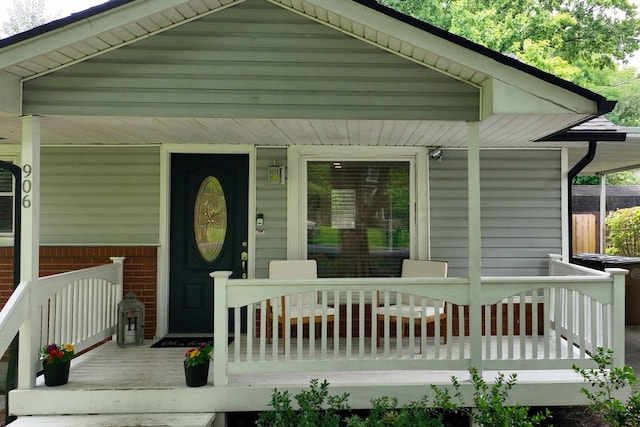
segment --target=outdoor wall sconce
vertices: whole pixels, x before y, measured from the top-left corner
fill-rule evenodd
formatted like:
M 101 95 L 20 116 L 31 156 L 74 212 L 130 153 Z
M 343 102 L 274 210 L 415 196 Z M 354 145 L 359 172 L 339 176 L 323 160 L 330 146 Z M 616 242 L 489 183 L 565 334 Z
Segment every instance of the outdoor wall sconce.
M 428 156 L 433 159 L 439 162 L 443 161 L 442 160 L 442 148 L 440 147 L 438 147 L 433 149 L 428 152 Z
M 274 165 L 268 167 L 268 177 L 267 179 L 269 184 L 279 185 L 284 185 L 286 182 L 286 166 L 277 166 L 274 161 Z

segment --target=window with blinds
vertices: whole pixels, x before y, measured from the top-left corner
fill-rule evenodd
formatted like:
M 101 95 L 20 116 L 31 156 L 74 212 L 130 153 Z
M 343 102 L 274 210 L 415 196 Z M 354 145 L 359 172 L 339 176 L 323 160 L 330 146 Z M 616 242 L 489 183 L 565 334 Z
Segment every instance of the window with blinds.
M 7 170 L 0 168 L 0 235 L 5 235 L 12 234 L 14 225 L 13 222 L 13 212 L 14 182 L 13 175 Z
M 409 162 L 357 161 L 314 161 L 307 163 L 307 258 L 318 260 L 318 277 L 384 277 L 400 275 L 402 260 L 409 257 L 410 230 L 409 215 L 410 199 Z

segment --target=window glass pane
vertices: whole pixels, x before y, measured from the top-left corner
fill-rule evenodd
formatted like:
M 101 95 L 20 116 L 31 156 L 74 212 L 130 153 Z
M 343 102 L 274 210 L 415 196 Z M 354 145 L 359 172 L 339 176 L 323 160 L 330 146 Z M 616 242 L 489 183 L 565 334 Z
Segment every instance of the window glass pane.
M 12 174 L 8 170 L 0 168 L 0 233 L 13 233 L 13 193 L 14 179 Z
M 0 193 L 12 193 L 13 189 L 13 175 L 8 171 L 4 169 L 0 169 Z
M 307 167 L 307 192 L 308 196 L 307 249 L 308 258 L 318 260 L 318 277 L 383 277 L 400 275 L 402 260 L 409 257 L 409 162 L 375 162 L 353 161 L 349 162 L 308 162 Z
M 222 187 L 220 183 L 215 177 L 209 176 L 203 180 L 200 187 L 195 200 L 194 213 L 194 230 L 196 243 L 199 251 L 204 260 L 208 262 L 214 262 L 220 254 L 225 240 L 227 229 L 227 214 L 226 201 Z
M 11 233 L 13 230 L 13 198 L 0 196 L 0 233 Z

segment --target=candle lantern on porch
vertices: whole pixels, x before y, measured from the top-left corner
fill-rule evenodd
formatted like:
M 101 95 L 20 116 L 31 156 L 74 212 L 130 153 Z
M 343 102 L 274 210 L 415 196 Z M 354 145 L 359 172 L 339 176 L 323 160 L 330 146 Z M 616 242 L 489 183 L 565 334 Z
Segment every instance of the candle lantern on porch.
M 140 345 L 144 344 L 144 304 L 140 301 L 136 299 L 136 295 L 132 292 L 128 292 L 123 300 L 117 305 L 117 344 L 121 347 Z

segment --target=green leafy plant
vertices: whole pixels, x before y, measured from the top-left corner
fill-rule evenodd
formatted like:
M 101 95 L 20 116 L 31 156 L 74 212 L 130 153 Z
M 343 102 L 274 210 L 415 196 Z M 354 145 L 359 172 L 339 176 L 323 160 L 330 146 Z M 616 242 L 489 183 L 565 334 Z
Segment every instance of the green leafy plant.
M 274 389 L 269 406 L 274 410 L 261 412 L 256 425 L 263 427 L 339 427 L 343 412 L 349 410 L 348 401 L 348 392 L 338 396 L 329 396 L 328 389 L 329 385 L 326 380 L 320 383 L 318 379 L 311 379 L 309 390 L 304 390 L 295 396 L 299 410 L 294 410 L 289 392 Z
M 592 358 L 599 367 L 589 369 L 579 368 L 575 364 L 572 368 L 591 384 L 591 389 L 584 387 L 580 391 L 591 401 L 590 408 L 599 413 L 610 426 L 640 426 L 640 391 L 634 390 L 626 402 L 622 402 L 616 395 L 616 391 L 627 389 L 633 389 L 637 381 L 633 368 L 627 366 L 620 368 L 612 368 L 613 350 L 598 347 Z
M 404 406 L 400 406 L 396 398 L 383 397 L 372 400 L 372 407 L 365 419 L 358 416 L 352 416 L 346 420 L 346 427 L 440 427 L 445 425 L 445 416 L 449 413 L 457 413 L 457 407 L 450 403 L 450 396 L 433 386 L 432 387 L 438 396 L 446 396 L 445 401 L 439 401 L 436 396 L 433 407 L 429 405 L 429 400 L 425 397 L 419 401 L 412 402 Z
M 198 347 L 187 350 L 185 354 L 185 358 L 184 363 L 186 367 L 193 366 L 203 364 L 209 362 L 211 359 L 211 352 L 213 349 L 213 345 L 206 343 L 200 343 Z
M 447 388 L 441 388 L 431 385 L 434 395 L 433 404 L 429 404 L 428 396 L 400 407 L 397 398 L 382 397 L 372 400 L 372 408 L 363 419 L 358 415 L 349 415 L 348 396 L 347 392 L 340 396 L 329 396 L 328 391 L 329 384 L 325 380 L 322 384 L 316 379 L 312 380 L 309 389 L 294 396 L 300 409 L 294 410 L 289 392 L 274 389 L 269 406 L 274 409 L 260 414 L 256 425 L 263 427 L 337 427 L 343 425 L 347 427 L 437 427 L 449 425 L 459 425 L 462 419 L 474 421 L 474 425 L 489 427 L 522 427 L 535 426 L 551 416 L 548 410 L 531 415 L 530 407 L 521 405 L 509 406 L 505 405 L 509 392 L 516 383 L 516 375 L 512 373 L 507 380 L 503 374 L 499 374 L 493 386 L 489 387 L 475 368 L 470 369 L 472 383 L 475 389 L 473 409 L 465 406 L 460 389 L 460 384 L 456 377 L 451 378 L 454 392 L 453 397 Z M 448 424 L 446 419 L 448 415 L 457 417 L 457 424 Z M 454 398 L 458 400 L 461 406 L 454 402 Z
M 510 406 L 505 405 L 509 392 L 516 383 L 517 376 L 514 372 L 506 379 L 504 373 L 498 373 L 494 384 L 490 387 L 475 368 L 470 368 L 471 380 L 474 387 L 473 408 L 467 408 L 461 409 L 466 412 L 475 425 L 490 427 L 522 427 L 535 426 L 551 416 L 548 409 L 542 412 L 531 414 L 528 406 L 518 404 Z M 456 377 L 452 377 L 452 382 L 461 405 L 465 406 L 460 393 L 460 384 Z
M 606 254 L 634 257 L 640 256 L 640 206 L 630 208 L 620 209 L 608 215 L 605 221 L 608 232 L 608 246 L 606 249 Z

